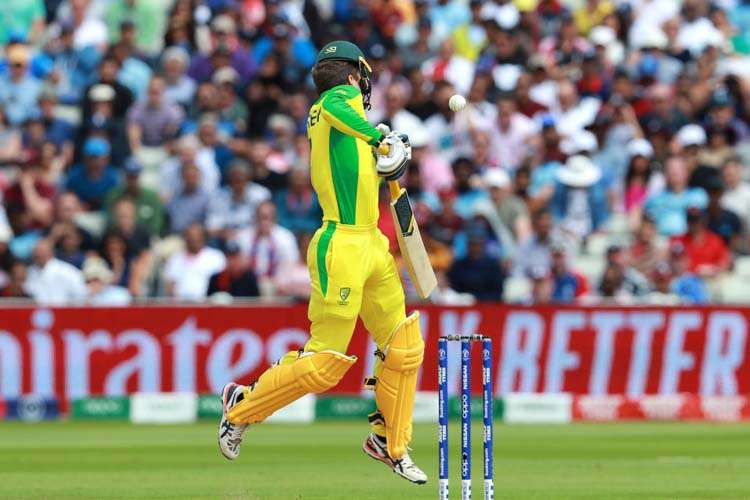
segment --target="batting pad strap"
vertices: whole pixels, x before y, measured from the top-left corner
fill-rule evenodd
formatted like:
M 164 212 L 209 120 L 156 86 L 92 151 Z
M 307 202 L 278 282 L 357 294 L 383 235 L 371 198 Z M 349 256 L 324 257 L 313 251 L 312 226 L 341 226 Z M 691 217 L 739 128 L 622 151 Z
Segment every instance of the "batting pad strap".
M 334 351 L 326 350 L 314 353 L 302 353 L 292 362 L 275 365 L 262 374 L 255 384 L 253 390 L 247 393 L 245 398 L 230 409 L 227 414 L 229 421 L 235 424 L 249 424 L 261 422 L 276 411 L 308 393 L 318 393 L 327 391 L 336 385 L 348 370 L 358 359 L 354 356 L 350 356 Z
M 385 356 L 375 387 L 375 395 L 378 409 L 382 414 L 385 423 L 388 453 L 392 459 L 397 460 L 403 456 L 411 439 L 412 431 L 412 420 L 418 372 L 423 360 L 424 352 L 424 344 L 419 327 L 419 312 L 414 312 L 397 326 L 384 350 Z

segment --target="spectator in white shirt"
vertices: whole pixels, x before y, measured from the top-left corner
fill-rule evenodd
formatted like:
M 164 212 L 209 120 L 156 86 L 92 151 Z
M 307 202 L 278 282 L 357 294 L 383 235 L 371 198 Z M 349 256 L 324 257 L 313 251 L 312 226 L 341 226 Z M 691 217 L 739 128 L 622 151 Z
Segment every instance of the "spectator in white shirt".
M 255 273 L 258 279 L 262 294 L 270 294 L 272 286 L 271 284 L 282 267 L 298 262 L 300 258 L 296 240 L 292 232 L 276 223 L 276 208 L 274 203 L 270 201 L 264 201 L 257 208 L 255 226 L 237 232 L 235 239 L 242 252 L 249 260 L 249 266 Z
M 185 73 L 190 59 L 188 53 L 184 48 L 177 46 L 173 46 L 164 51 L 162 58 L 162 66 L 166 87 L 164 91 L 164 96 L 167 101 L 178 104 L 187 108 L 191 105 L 197 86 L 196 82 Z
M 192 224 L 184 230 L 185 249 L 174 254 L 167 261 L 164 273 L 166 284 L 166 294 L 171 297 L 183 300 L 198 301 L 206 297 L 209 281 L 211 276 L 225 269 L 226 261 L 224 254 L 219 250 L 205 246 L 206 237 L 202 226 L 198 224 Z
M 206 226 L 210 236 L 225 239 L 230 239 L 234 237 L 236 231 L 247 228 L 254 224 L 256 211 L 260 203 L 271 198 L 271 193 L 267 188 L 250 181 L 250 166 L 245 160 L 237 159 L 231 163 L 227 176 L 227 187 L 223 188 L 212 197 L 209 205 Z
M 84 262 L 82 270 L 86 285 L 87 291 L 87 295 L 86 300 L 87 304 L 97 306 L 125 306 L 130 304 L 132 299 L 129 291 L 124 287 L 112 285 L 113 275 L 106 262 L 101 257 L 95 256 L 90 256 Z
M 83 274 L 75 267 L 54 257 L 54 247 L 48 239 L 42 239 L 35 246 L 32 257 L 33 264 L 29 269 L 25 287 L 26 291 L 37 303 L 45 305 L 60 305 L 75 304 L 83 302 L 86 296 L 86 289 Z

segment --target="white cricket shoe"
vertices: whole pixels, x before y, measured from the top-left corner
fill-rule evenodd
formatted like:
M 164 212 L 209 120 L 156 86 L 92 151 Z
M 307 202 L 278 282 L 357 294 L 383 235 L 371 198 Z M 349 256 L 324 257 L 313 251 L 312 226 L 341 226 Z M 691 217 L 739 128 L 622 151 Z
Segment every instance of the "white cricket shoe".
M 218 431 L 218 441 L 220 450 L 223 456 L 229 460 L 233 460 L 237 458 L 240 452 L 240 445 L 248 425 L 238 424 L 232 424 L 227 418 L 227 414 L 230 408 L 236 404 L 244 394 L 244 387 L 234 383 L 229 383 L 224 386 L 222 393 L 222 404 L 223 412 Z
M 371 432 L 363 444 L 363 450 L 367 455 L 376 460 L 383 462 L 397 474 L 411 482 L 417 484 L 425 484 L 428 478 L 426 474 L 414 464 L 414 463 L 407 452 L 398 460 L 391 459 L 387 450 L 386 443 L 373 433 Z

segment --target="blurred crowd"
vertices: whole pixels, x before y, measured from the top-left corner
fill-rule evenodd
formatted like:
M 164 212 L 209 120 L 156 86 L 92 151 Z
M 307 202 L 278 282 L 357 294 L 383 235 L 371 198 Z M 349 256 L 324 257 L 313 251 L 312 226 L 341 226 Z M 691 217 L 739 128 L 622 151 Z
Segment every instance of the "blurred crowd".
M 529 303 L 698 303 L 750 299 L 740 269 L 748 262 L 750 215 L 750 5 L 740 0 L 232 0 L 2 0 L 0 12 L 0 297 L 30 298 L 42 304 L 120 304 L 163 296 L 184 301 L 229 300 L 233 297 L 308 297 L 310 288 L 305 257 L 310 236 L 320 224 L 320 208 L 310 184 L 306 123 L 308 107 L 317 97 L 309 75 L 319 47 L 334 39 L 348 39 L 363 49 L 374 71 L 371 120 L 410 135 L 414 158 L 402 182 L 408 189 L 439 283 L 433 302 L 464 305 L 478 300 Z M 385 188 L 381 198 L 381 228 L 398 251 Z M 451 113 L 447 101 L 456 92 L 467 96 L 467 109 Z M 404 267 L 407 295 L 415 296 Z

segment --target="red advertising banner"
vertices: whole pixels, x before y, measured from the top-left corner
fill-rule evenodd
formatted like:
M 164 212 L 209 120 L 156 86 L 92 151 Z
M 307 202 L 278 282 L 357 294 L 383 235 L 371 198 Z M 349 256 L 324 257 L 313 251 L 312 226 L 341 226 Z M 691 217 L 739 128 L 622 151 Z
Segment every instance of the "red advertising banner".
M 691 393 L 706 396 L 730 396 L 750 393 L 750 348 L 747 337 L 750 310 L 739 308 L 643 308 L 509 307 L 492 303 L 468 307 L 420 306 L 427 349 L 420 381 L 420 390 L 436 391 L 437 339 L 442 334 L 481 333 L 494 338 L 494 387 L 497 394 L 512 392 L 568 392 L 580 395 L 624 395 L 629 397 Z M 307 337 L 308 322 L 305 305 L 255 306 L 199 306 L 185 307 L 139 306 L 124 308 L 0 308 L 0 401 L 29 393 L 66 400 L 92 395 L 122 395 L 137 391 L 176 391 L 217 392 L 227 380 L 250 382 L 285 352 L 301 348 Z M 334 392 L 359 393 L 363 378 L 372 371 L 374 349 L 361 325 L 354 335 L 348 352 L 360 358 Z M 449 391 L 456 393 L 459 380 L 459 346 L 454 344 L 449 352 Z M 476 349 L 474 367 L 479 369 L 479 345 Z M 474 380 L 478 392 L 480 381 L 478 370 Z

